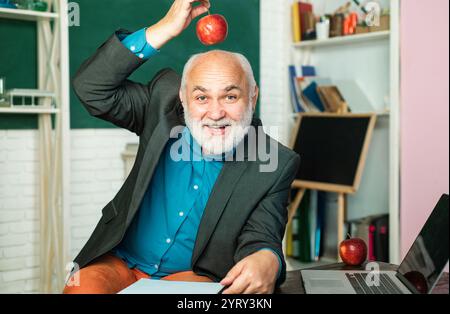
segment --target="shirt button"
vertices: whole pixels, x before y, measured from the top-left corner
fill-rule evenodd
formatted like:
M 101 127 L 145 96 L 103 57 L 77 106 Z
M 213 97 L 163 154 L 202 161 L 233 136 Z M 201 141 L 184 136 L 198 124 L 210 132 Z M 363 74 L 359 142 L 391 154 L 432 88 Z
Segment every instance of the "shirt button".
M 194 185 L 193 189 L 194 187 L 194 190 L 198 190 L 199 188 L 199 186 L 198 185 Z
M 136 49 L 136 47 L 135 46 L 131 46 L 130 48 L 132 52 L 133 50 L 133 53 Z
M 169 238 L 167 238 L 166 241 L 167 244 L 171 243 L 171 239 Z
M 154 266 L 155 269 L 158 269 L 159 267 L 156 263 Z
M 140 53 L 142 54 L 139 54 L 139 58 L 143 59 L 144 58 L 144 54 Z
M 180 211 L 182 212 L 179 212 L 179 216 L 182 217 L 184 216 L 184 212 Z

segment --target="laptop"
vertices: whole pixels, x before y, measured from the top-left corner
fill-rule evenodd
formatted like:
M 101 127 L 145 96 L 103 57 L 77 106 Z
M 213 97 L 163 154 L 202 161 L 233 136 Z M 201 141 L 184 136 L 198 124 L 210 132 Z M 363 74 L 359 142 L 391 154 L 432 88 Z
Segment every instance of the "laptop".
M 431 292 L 441 276 L 449 258 L 449 195 L 444 194 L 439 201 L 399 267 L 396 271 L 380 271 L 322 270 L 305 269 L 301 271 L 305 291 L 309 294 L 426 294 Z

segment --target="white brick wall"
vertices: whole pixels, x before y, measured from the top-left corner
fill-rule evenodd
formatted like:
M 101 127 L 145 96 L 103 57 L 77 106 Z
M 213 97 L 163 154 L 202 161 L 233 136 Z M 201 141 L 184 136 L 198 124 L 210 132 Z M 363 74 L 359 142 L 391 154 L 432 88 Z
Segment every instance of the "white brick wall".
M 0 131 L 0 293 L 30 293 L 38 291 L 39 283 L 39 246 L 38 175 L 39 170 L 37 145 L 38 141 L 37 131 L 9 131 Z M 102 207 L 112 198 L 119 189 L 123 181 L 124 167 L 121 155 L 127 143 L 135 143 L 139 141 L 135 135 L 125 130 L 114 129 L 108 130 L 88 130 L 71 130 L 72 151 L 71 162 L 71 216 L 70 220 L 71 236 L 71 252 L 72 258 L 76 255 L 87 240 L 100 216 Z
M 38 154 L 37 145 L 37 131 L 0 131 L 0 293 L 31 292 L 37 289 L 36 280 L 39 274 L 38 262 L 39 258 L 39 248 L 38 244 L 39 234 L 39 225 L 37 207 Z
M 38 174 L 38 137 L 36 131 L 0 131 L 0 293 L 29 293 L 38 291 L 39 259 L 39 249 Z M 121 156 L 127 143 L 135 143 L 139 140 L 135 135 L 125 130 L 114 129 L 108 130 L 72 130 L 71 173 L 71 214 L 70 218 L 71 238 L 71 254 L 73 258 L 84 245 L 100 217 L 102 208 L 118 191 L 123 181 L 124 165 Z M 282 143 L 287 143 L 286 113 L 289 112 L 290 104 L 286 102 L 283 82 L 286 72 L 283 60 L 289 34 L 285 30 L 285 6 L 281 4 L 288 0 L 261 0 L 261 117 L 265 127 L 276 126 L 280 127 L 278 138 Z
M 261 119 L 268 133 L 285 145 L 289 143 L 289 135 L 290 122 L 287 117 L 291 107 L 290 103 L 286 101 L 286 94 L 287 88 L 285 83 L 288 73 L 285 63 L 288 55 L 287 51 L 290 40 L 290 30 L 286 20 L 289 15 L 288 7 L 289 0 L 261 0 L 260 28 L 261 26 L 260 47 L 260 109 Z M 270 133 L 269 127 L 279 127 L 279 132 L 278 136 Z

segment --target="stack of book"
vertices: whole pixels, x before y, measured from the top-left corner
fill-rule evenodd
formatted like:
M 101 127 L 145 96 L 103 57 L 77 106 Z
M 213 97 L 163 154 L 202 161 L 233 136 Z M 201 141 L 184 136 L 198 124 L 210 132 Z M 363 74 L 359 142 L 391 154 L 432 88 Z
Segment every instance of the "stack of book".
M 316 36 L 315 31 L 315 17 L 313 11 L 313 4 L 299 1 L 294 1 L 291 7 L 292 21 L 292 26 L 293 42 L 295 43 L 299 42 L 303 40 L 308 40 L 315 39 Z
M 329 206 L 330 202 L 330 193 L 307 190 L 302 200 L 290 225 L 288 225 L 286 236 L 286 256 L 304 263 L 308 263 L 318 261 L 322 258 L 333 258 L 337 256 L 336 245 L 336 230 L 333 229 L 333 224 L 327 224 L 331 217 L 334 222 L 335 217 L 329 213 L 331 213 Z M 370 261 L 389 262 L 389 214 L 365 217 L 355 220 L 346 221 L 346 233 L 352 237 L 362 238 L 368 246 L 368 254 L 367 259 Z
M 323 231 L 324 227 L 325 193 L 321 192 L 307 190 L 291 223 L 288 227 L 286 235 L 286 255 L 301 262 L 308 263 L 314 261 L 318 261 L 323 254 Z
M 298 67 L 290 64 L 289 69 L 289 73 L 290 87 L 293 110 L 293 112 L 323 112 L 325 109 L 316 92 L 317 88 L 317 80 L 321 83 L 330 83 L 331 81 L 326 79 L 318 78 L 314 66 L 302 66 Z
M 325 112 L 338 113 L 342 112 L 367 113 L 374 111 L 373 101 L 369 98 L 357 82 L 353 80 L 331 80 L 330 78 L 317 76 L 316 71 L 314 66 L 308 65 L 299 66 L 289 65 L 289 77 L 292 108 L 294 113 L 305 112 Z
M 360 219 L 347 222 L 347 229 L 352 237 L 357 237 L 363 239 L 368 246 L 368 260 L 372 261 L 389 262 L 389 214 L 384 215 L 380 215 L 367 217 Z

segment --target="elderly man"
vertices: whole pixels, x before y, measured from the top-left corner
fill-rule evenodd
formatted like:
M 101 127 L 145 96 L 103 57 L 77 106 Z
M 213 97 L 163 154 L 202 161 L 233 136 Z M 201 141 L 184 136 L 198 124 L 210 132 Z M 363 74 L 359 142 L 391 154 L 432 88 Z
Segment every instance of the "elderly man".
M 194 18 L 206 12 L 209 7 L 209 1 L 175 0 L 167 15 L 155 25 L 132 34 L 119 30 L 106 42 L 81 67 L 74 80 L 75 91 L 90 114 L 136 133 L 141 138 L 135 164 L 128 178 L 113 200 L 104 207 L 102 217 L 90 238 L 75 260 L 80 269 L 72 274 L 79 280 L 67 283 L 64 293 L 116 293 L 142 278 L 185 281 L 220 281 L 225 288 L 224 293 L 270 293 L 285 279 L 285 264 L 281 245 L 287 219 L 287 202 L 289 189 L 299 166 L 299 156 L 276 142 L 268 147 L 277 151 L 277 168 L 269 173 L 261 171 L 261 160 L 251 158 L 248 153 L 258 149 L 249 147 L 249 129 L 261 127 L 261 121 L 252 117 L 259 93 L 250 64 L 243 55 L 222 51 L 212 51 L 192 57 L 186 64 L 182 79 L 171 69 L 164 69 L 157 74 L 148 85 L 132 82 L 126 78 L 170 40 L 178 36 Z M 175 158 L 181 143 L 188 148 L 188 158 Z M 243 146 L 242 160 L 233 158 Z M 181 131 L 179 136 L 172 136 L 177 127 Z M 257 134 L 268 140 L 267 134 Z

